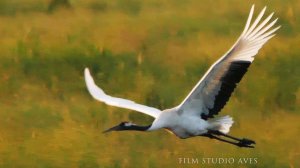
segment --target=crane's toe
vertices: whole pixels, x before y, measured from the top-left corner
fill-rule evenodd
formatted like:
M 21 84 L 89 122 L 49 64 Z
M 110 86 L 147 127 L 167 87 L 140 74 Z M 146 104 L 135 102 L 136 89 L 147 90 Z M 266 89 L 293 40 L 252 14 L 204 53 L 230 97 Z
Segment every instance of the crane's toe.
M 248 139 L 244 138 L 239 142 L 246 145 L 249 145 L 256 144 L 255 141 Z
M 242 147 L 249 148 L 253 148 L 255 147 L 251 145 L 247 145 L 238 143 L 239 145 L 237 146 Z
M 248 139 L 244 138 L 240 140 L 237 144 L 237 146 L 242 147 L 250 148 L 254 148 L 255 147 L 251 145 L 256 144 L 255 141 Z
M 251 145 L 252 144 L 241 142 L 243 141 L 239 141 L 239 142 L 235 144 L 239 147 L 253 148 L 255 147 Z

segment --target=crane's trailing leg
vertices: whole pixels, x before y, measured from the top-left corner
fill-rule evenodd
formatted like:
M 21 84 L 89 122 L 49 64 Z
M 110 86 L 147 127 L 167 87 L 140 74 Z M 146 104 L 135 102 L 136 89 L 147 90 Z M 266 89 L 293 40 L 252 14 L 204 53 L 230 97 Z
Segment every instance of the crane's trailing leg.
M 249 146 L 253 144 L 256 144 L 255 141 L 249 139 L 243 138 L 242 139 L 231 136 L 223 133 L 219 131 L 213 130 L 209 130 L 207 134 L 209 135 L 213 135 L 214 137 L 212 138 L 216 139 L 214 135 L 227 137 L 228 138 L 232 139 L 236 141 L 238 141 L 238 146 L 241 145 L 245 145 Z M 218 137 L 216 137 L 220 139 L 217 140 L 219 140 L 221 139 Z M 242 146 L 241 146 L 239 147 L 244 147 Z
M 227 143 L 240 147 L 253 148 L 255 147 L 250 145 L 252 144 L 251 142 L 251 144 L 242 140 L 237 142 L 230 141 L 225 139 L 223 139 L 219 137 L 209 133 L 207 133 L 200 136 L 204 136 L 209 138 L 214 139 Z

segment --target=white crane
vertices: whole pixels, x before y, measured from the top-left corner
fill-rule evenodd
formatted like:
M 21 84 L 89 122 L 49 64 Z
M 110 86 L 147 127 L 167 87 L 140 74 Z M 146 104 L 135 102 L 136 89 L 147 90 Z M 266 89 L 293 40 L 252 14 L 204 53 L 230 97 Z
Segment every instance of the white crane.
M 225 105 L 229 99 L 234 89 L 241 79 L 254 59 L 254 57 L 265 43 L 275 35 L 274 32 L 281 27 L 272 28 L 278 19 L 271 21 L 273 13 L 261 22 L 261 20 L 267 7 L 262 10 L 251 25 L 251 22 L 254 10 L 254 4 L 252 7 L 244 30 L 236 42 L 229 51 L 213 64 L 184 100 L 180 105 L 170 109 L 161 110 L 136 103 L 132 101 L 107 95 L 102 89 L 96 86 L 88 68 L 85 69 L 85 79 L 88 90 L 94 98 L 109 105 L 137 111 L 151 116 L 155 118 L 152 124 L 147 126 L 139 126 L 130 122 L 124 122 L 105 131 L 105 132 L 114 131 L 132 130 L 141 131 L 151 131 L 164 128 L 172 132 L 177 136 L 181 138 L 187 138 L 197 136 L 203 136 L 215 139 L 241 147 L 246 147 L 253 148 L 255 143 L 254 141 L 244 138 L 236 138 L 227 134 L 233 123 L 233 119 L 229 116 L 218 117 L 216 116 Z

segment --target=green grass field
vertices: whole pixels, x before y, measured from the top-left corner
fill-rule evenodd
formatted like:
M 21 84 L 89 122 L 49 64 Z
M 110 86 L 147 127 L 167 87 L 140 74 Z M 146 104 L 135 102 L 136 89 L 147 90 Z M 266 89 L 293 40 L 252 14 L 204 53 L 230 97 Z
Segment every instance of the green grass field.
M 71 0 L 71 8 L 49 11 L 48 7 L 49 1 L 27 0 L 0 0 L 0 163 L 0 167 L 48 167 L 116 167 L 138 168 L 145 167 L 258 167 L 300 167 L 300 87 L 300 0 L 251 1 L 229 0 L 230 1 L 213 0 L 149 0 L 145 1 L 131 0 L 93 0 L 79 1 Z M 140 103 L 163 109 L 178 105 L 206 71 L 208 67 L 229 49 L 243 30 L 250 8 L 255 2 L 256 14 L 266 5 L 268 14 L 274 11 L 282 27 L 274 38 L 267 43 L 259 53 L 254 62 L 220 115 L 232 115 L 236 121 L 231 129 L 231 134 L 256 140 L 257 144 L 255 149 L 243 149 L 205 138 L 194 138 L 182 140 L 163 130 L 149 133 L 133 132 L 115 132 L 102 135 L 102 131 L 123 121 L 132 121 L 139 124 L 147 124 L 152 122 L 152 118 L 132 111 L 108 106 L 94 100 L 87 91 L 83 77 L 84 68 L 89 67 L 98 85 L 111 95 L 130 99 Z M 258 164 L 241 164 L 201 165 L 179 164 L 178 158 L 189 158 L 220 157 L 231 158 L 258 158 Z

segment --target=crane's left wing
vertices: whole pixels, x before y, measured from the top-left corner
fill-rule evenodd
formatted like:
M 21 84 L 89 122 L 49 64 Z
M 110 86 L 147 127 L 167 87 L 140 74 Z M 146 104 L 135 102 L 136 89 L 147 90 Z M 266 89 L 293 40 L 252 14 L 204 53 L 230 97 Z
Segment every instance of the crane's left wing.
M 118 107 L 134 110 L 151 116 L 155 118 L 161 113 L 161 110 L 151 107 L 146 106 L 144 105 L 138 104 L 132 101 L 120 98 L 110 96 L 104 93 L 104 91 L 95 84 L 93 79 L 92 76 L 91 76 L 88 68 L 85 68 L 84 75 L 85 73 L 85 81 L 89 92 L 92 96 L 95 99 L 105 103 L 105 104 Z
M 275 35 L 274 32 L 281 27 L 279 26 L 273 29 L 271 29 L 277 21 L 277 19 L 268 24 L 273 14 L 272 12 L 266 19 L 259 23 L 264 13 L 266 8 L 263 9 L 252 24 L 250 24 L 254 9 L 254 4 L 250 11 L 250 13 L 246 25 L 243 32 L 231 49 L 210 67 L 210 68 L 185 99 L 177 108 L 179 112 L 181 111 L 198 115 L 205 119 L 211 118 L 221 110 L 229 99 L 234 89 L 246 72 L 247 69 L 254 59 L 254 57 L 265 43 Z

